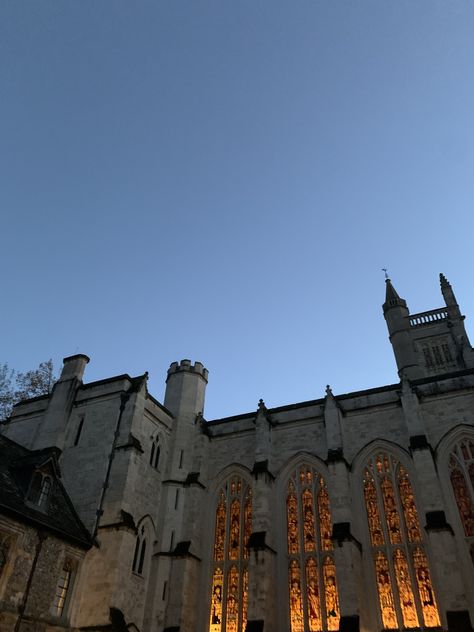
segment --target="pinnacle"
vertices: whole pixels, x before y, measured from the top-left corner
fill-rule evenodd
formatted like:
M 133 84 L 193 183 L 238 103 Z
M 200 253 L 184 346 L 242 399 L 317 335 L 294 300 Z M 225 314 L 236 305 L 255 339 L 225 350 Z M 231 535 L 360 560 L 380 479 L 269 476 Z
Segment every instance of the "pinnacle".
M 440 273 L 439 276 L 441 288 L 449 287 L 450 285 L 446 277 L 443 273 Z

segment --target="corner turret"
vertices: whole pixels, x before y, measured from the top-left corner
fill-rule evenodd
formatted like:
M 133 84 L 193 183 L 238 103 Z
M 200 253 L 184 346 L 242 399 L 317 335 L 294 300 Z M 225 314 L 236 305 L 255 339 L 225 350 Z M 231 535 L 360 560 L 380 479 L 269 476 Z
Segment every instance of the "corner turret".
M 208 371 L 201 362 L 195 362 L 194 366 L 189 359 L 184 359 L 179 362 L 173 362 L 168 370 L 167 375 L 164 405 L 176 417 L 190 418 L 194 424 L 197 413 L 204 413 L 205 390 L 208 380 Z
M 400 376 L 411 380 L 429 376 L 439 375 L 474 367 L 474 355 L 464 325 L 464 316 L 462 315 L 452 288 L 446 277 L 441 273 L 439 278 L 442 293 L 446 306 L 414 314 L 410 314 L 405 300 L 400 297 L 391 283 L 390 279 L 386 278 L 386 296 L 383 309 Z
M 383 310 L 389 333 L 389 338 L 393 348 L 398 370 L 399 377 L 405 376 L 409 379 L 416 379 L 422 377 L 422 371 L 418 364 L 414 348 L 410 330 L 410 316 L 406 301 L 398 295 L 389 278 L 386 278 L 386 295 Z

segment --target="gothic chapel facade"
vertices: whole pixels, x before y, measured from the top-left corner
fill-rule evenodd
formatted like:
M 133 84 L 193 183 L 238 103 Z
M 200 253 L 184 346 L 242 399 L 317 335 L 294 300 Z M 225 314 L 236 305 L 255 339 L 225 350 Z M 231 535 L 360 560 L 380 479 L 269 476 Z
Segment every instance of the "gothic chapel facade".
M 169 367 L 164 405 L 147 393 L 147 376 L 121 375 L 91 383 L 82 380 L 88 357 L 81 355 L 65 358 L 62 374 L 51 395 L 19 403 L 0 433 L 0 631 L 5 632 L 113 631 L 156 632 L 290 632 L 412 630 L 471 631 L 474 614 L 474 356 L 451 284 L 440 274 L 444 307 L 413 315 L 387 278 L 383 310 L 401 381 L 397 383 L 337 396 L 328 387 L 324 398 L 268 409 L 261 400 L 256 411 L 206 422 L 203 412 L 208 373 L 201 363 L 184 360 Z

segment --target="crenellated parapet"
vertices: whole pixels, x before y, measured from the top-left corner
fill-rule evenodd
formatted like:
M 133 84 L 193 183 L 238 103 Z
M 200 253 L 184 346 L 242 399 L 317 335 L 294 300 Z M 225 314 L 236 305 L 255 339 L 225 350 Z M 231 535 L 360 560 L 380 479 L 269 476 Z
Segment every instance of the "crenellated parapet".
M 172 362 L 167 372 L 167 382 L 171 376 L 177 373 L 188 372 L 196 375 L 200 375 L 207 383 L 208 379 L 208 371 L 201 362 L 197 361 L 193 364 L 190 359 L 184 359 L 179 362 Z

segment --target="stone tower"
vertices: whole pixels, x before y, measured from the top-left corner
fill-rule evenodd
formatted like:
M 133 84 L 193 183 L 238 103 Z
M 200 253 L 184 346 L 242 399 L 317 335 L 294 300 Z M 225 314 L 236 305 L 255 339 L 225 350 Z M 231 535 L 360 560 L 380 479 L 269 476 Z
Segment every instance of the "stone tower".
M 412 380 L 464 370 L 474 366 L 474 354 L 464 326 L 464 317 L 461 313 L 451 286 L 444 275 L 440 274 L 441 290 L 446 306 L 414 314 L 410 314 L 406 301 L 398 295 L 390 280 L 386 278 L 386 295 L 383 310 L 389 333 L 389 338 L 393 348 L 399 376 Z

